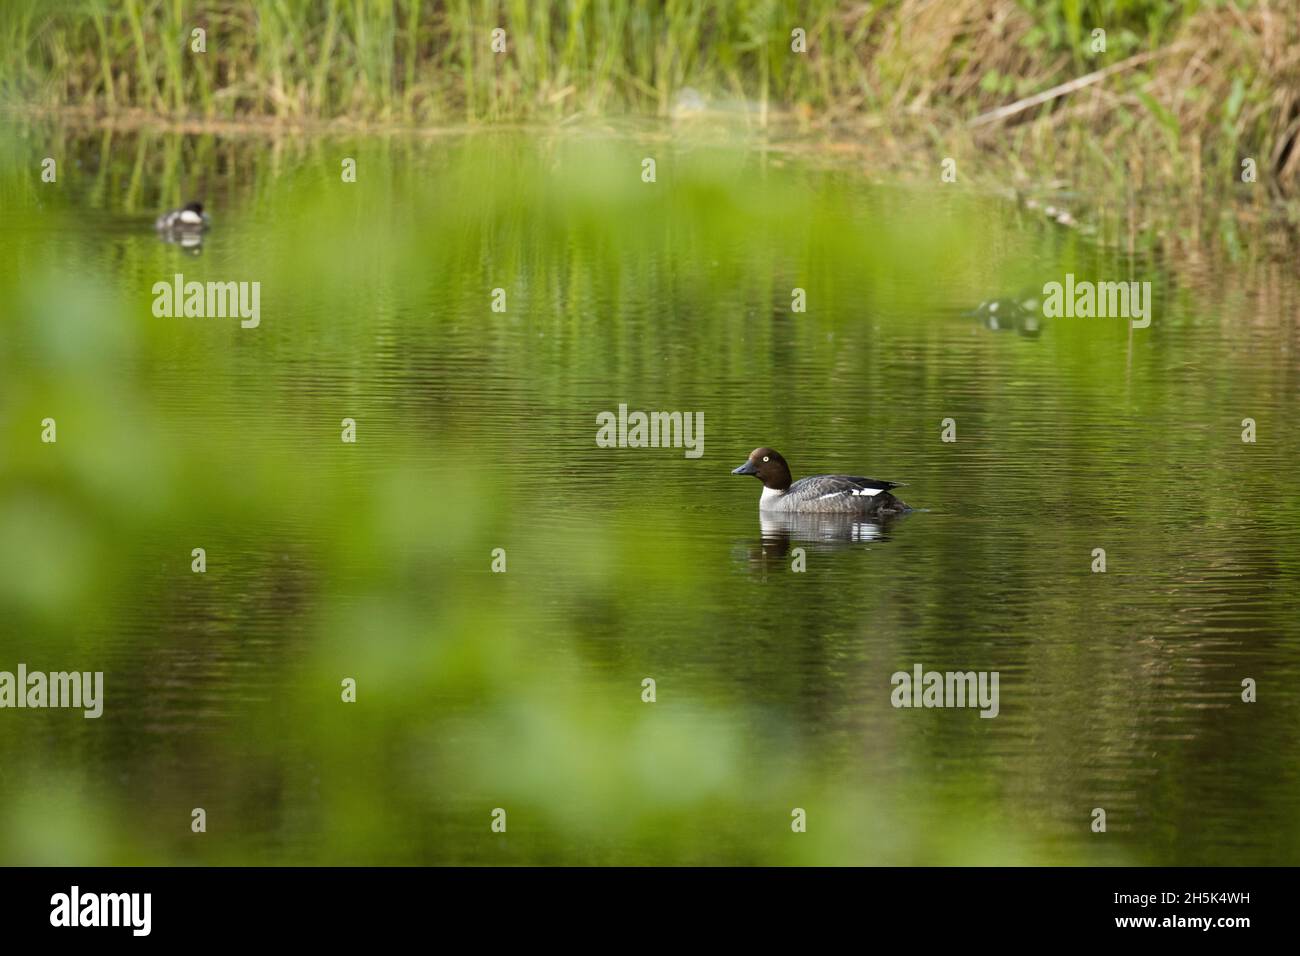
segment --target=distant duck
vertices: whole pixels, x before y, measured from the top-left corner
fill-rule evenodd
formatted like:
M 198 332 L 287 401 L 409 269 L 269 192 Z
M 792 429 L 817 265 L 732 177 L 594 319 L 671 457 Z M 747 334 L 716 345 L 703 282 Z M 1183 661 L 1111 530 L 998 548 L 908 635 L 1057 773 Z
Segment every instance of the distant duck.
M 202 202 L 191 202 L 179 209 L 169 211 L 158 217 L 155 223 L 155 227 L 158 231 L 168 233 L 196 233 L 206 231 L 210 225 L 210 217 L 204 213 Z
M 678 119 L 697 116 L 705 112 L 707 108 L 707 103 L 703 95 L 697 90 L 689 86 L 679 91 L 672 106 L 671 115 L 673 119 Z
M 790 470 L 784 458 L 772 448 L 762 447 L 752 452 L 745 463 L 733 470 L 732 474 L 757 476 L 763 484 L 760 506 L 760 512 L 841 513 L 880 516 L 904 514 L 912 509 L 891 493 L 900 483 L 855 476 L 837 475 L 812 476 L 793 482 Z
M 1016 195 L 1021 201 L 1026 209 L 1036 213 L 1040 213 L 1060 225 L 1075 229 L 1081 225 L 1078 221 L 1067 209 L 1050 204 L 1045 204 L 1033 197 L 1024 196 L 1017 190 Z
M 962 315 L 979 319 L 983 325 L 991 331 L 1014 330 L 1027 337 L 1037 337 L 1041 330 L 1041 305 L 1039 297 L 1035 294 L 1031 293 L 1017 299 L 1005 298 L 987 300 Z

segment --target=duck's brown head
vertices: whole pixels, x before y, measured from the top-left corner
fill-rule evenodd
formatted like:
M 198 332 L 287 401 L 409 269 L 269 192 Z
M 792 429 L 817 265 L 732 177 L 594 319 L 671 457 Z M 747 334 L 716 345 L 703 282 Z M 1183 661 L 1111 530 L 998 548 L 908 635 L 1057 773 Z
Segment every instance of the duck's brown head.
M 789 488 L 792 482 L 790 470 L 784 458 L 776 450 L 766 447 L 760 447 L 752 452 L 745 463 L 733 470 L 731 474 L 742 475 L 755 475 L 766 488 L 783 491 Z

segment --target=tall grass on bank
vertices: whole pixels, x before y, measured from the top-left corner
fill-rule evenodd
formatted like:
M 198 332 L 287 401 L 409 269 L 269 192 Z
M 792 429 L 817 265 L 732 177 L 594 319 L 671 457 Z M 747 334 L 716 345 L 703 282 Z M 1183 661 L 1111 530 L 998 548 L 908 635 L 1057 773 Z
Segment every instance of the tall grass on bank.
M 1288 0 L 858 0 L 830 3 L 811 0 L 568 0 L 552 3 L 517 0 L 269 0 L 255 5 L 218 0 L 9 0 L 0 12 L 0 94 L 14 106 L 210 120 L 261 118 L 283 123 L 441 124 L 630 115 L 676 116 L 691 104 L 740 113 L 756 124 L 786 118 L 806 130 L 866 127 L 887 132 L 885 139 L 938 138 L 981 152 L 1032 154 L 1041 171 L 1093 161 L 1118 177 L 1181 184 L 1238 180 L 1242 159 L 1254 159 L 1261 181 L 1294 193 L 1300 178 L 1300 8 Z M 791 50 L 791 31 L 798 26 L 809 38 L 806 55 Z M 1036 102 L 1029 98 L 1082 78 L 1087 82 Z M 192 52 L 192 30 L 206 30 L 206 53 Z M 490 48 L 495 28 L 505 29 L 506 53 Z M 1000 117 L 995 110 L 1024 100 L 1031 104 Z M 1105 30 L 1105 51 L 1095 51 L 1096 29 Z

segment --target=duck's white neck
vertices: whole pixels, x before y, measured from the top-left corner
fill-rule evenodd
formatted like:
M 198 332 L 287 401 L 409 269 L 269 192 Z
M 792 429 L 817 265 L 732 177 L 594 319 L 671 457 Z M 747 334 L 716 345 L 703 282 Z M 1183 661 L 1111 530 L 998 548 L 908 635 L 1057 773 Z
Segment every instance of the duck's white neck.
M 780 490 L 770 488 L 763 486 L 760 502 L 760 508 L 768 507 L 785 494 L 785 492 Z

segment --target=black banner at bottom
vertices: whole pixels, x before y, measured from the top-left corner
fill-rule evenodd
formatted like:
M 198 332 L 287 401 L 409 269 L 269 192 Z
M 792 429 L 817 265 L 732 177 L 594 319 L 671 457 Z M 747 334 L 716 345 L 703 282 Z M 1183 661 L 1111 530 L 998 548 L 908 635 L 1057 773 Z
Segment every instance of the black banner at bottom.
M 1230 945 L 1259 930 L 1277 932 L 1287 925 L 1281 911 L 1293 891 L 1293 869 L 486 869 L 235 868 L 133 869 L 12 868 L 1 871 L 0 922 L 6 939 L 76 937 L 77 942 L 144 939 L 211 943 L 285 939 L 300 943 L 399 940 L 421 931 L 463 931 L 493 942 L 517 933 L 522 938 L 608 939 L 608 930 L 657 933 L 688 923 L 695 941 L 717 936 L 735 944 L 750 936 L 769 942 L 773 933 L 845 928 L 871 939 L 891 928 L 922 933 L 925 939 L 1038 939 L 1045 932 L 1082 937 L 1104 936 L 1149 942 L 1197 936 Z

